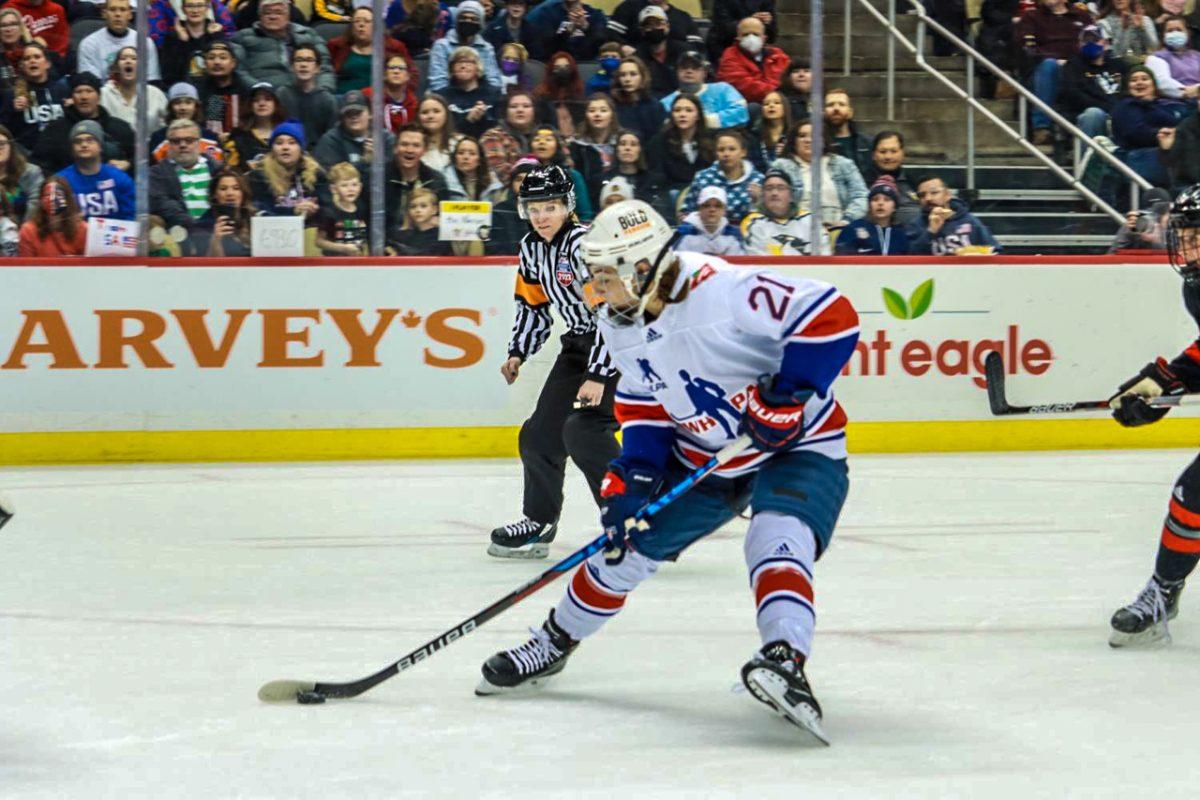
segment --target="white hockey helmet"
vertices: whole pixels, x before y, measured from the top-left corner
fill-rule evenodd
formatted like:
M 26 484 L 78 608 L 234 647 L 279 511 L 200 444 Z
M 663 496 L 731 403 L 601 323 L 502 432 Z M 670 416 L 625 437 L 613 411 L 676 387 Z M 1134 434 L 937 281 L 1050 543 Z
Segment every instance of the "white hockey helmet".
M 580 241 L 581 256 L 589 269 L 608 267 L 614 269 L 633 294 L 641 299 L 637 308 L 638 314 L 642 311 L 658 283 L 659 267 L 674 241 L 676 231 L 647 203 L 637 199 L 618 202 L 602 210 L 592 223 L 588 231 Z M 610 313 L 620 314 L 620 310 L 610 308 Z

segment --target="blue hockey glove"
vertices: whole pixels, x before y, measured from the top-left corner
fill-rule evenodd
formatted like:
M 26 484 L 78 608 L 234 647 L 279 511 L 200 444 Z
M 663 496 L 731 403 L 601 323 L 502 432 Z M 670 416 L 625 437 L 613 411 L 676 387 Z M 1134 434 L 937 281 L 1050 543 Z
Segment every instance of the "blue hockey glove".
M 651 527 L 650 520 L 636 520 L 636 513 L 646 505 L 662 484 L 662 474 L 654 470 L 623 466 L 613 462 L 601 483 L 601 523 L 610 543 L 603 553 L 608 564 L 618 564 L 623 560 L 627 548 L 626 537 L 635 530 L 649 531 Z
M 749 435 L 757 449 L 769 452 L 783 449 L 795 443 L 802 437 L 804 422 L 804 405 L 813 394 L 812 390 L 783 391 L 777 388 L 778 376 L 762 375 L 757 384 L 748 391 L 746 407 L 740 423 L 740 432 Z
M 1136 427 L 1156 422 L 1168 413 L 1169 408 L 1160 408 L 1149 405 L 1145 400 L 1165 395 L 1182 394 L 1185 390 L 1185 386 L 1164 359 L 1160 358 L 1148 364 L 1137 374 L 1120 385 L 1117 392 L 1109 402 L 1113 418 L 1121 425 L 1127 427 Z

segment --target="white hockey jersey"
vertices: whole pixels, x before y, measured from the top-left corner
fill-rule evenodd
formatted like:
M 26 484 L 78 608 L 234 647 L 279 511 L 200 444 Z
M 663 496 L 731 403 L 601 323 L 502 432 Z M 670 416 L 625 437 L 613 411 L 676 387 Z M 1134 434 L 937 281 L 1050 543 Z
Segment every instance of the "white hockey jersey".
M 761 375 L 779 373 L 784 363 L 809 385 L 820 387 L 805 405 L 805 434 L 791 449 L 811 450 L 835 459 L 845 459 L 845 414 L 829 386 L 853 351 L 858 335 L 858 316 L 850 303 L 830 283 L 782 277 L 762 268 L 736 268 L 718 257 L 694 253 L 678 253 L 682 266 L 676 293 L 686 281 L 690 290 L 682 302 L 667 305 L 661 316 L 651 322 L 620 327 L 600 313 L 600 329 L 621 376 L 616 395 L 616 413 L 625 437 L 624 451 L 663 441 L 688 468 L 700 465 L 736 437 L 748 390 Z M 720 469 L 719 474 L 733 477 L 755 470 L 769 455 L 752 447 Z

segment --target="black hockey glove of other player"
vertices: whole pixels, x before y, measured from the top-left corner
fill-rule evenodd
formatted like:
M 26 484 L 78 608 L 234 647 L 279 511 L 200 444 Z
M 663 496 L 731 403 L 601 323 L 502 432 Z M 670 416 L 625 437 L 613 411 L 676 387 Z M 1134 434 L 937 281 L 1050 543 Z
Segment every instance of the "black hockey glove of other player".
M 1121 425 L 1127 427 L 1135 427 L 1156 422 L 1168 413 L 1169 408 L 1157 408 L 1148 404 L 1146 400 L 1165 395 L 1182 394 L 1185 390 L 1183 383 L 1162 357 L 1153 362 L 1149 363 L 1137 374 L 1120 385 L 1117 392 L 1109 401 L 1113 418 Z
M 601 484 L 601 524 L 609 539 L 604 555 L 607 563 L 618 564 L 623 560 L 627 547 L 627 536 L 635 531 L 650 531 L 650 521 L 636 519 L 637 512 L 643 508 L 662 485 L 662 475 L 658 471 L 634 467 L 627 467 L 615 462 L 610 467 Z

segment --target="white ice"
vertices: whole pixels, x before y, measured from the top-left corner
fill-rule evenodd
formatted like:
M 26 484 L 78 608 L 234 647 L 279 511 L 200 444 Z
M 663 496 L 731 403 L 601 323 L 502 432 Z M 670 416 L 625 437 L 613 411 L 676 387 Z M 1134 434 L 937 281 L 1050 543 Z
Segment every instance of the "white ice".
M 0 535 L 5 575 L 0 591 L 0 798 L 385 798 L 406 797 L 1089 798 L 1195 797 L 1200 776 L 1200 600 L 1185 594 L 1168 649 L 1113 652 L 1106 643 L 1110 612 L 1133 598 L 1150 573 L 1169 488 L 1195 451 L 854 457 L 853 489 L 832 547 L 817 567 L 818 631 L 810 671 L 834 746 L 820 749 L 734 687 L 740 666 L 758 644 L 740 546 L 741 520 L 704 541 L 637 591 L 621 616 L 577 651 L 567 669 L 541 695 L 481 699 L 472 695 L 480 664 L 492 651 L 519 643 L 560 595 L 560 580 L 472 635 L 357 699 L 312 706 L 260 704 L 254 692 L 270 678 L 349 680 L 371 673 L 515 587 L 548 563 L 499 561 L 484 554 L 488 529 L 517 512 L 521 470 L 515 461 L 12 469 L 0 472 L 0 486 L 17 502 L 18 516 Z M 551 556 L 562 557 L 596 533 L 582 482 L 571 477 L 565 524 Z

